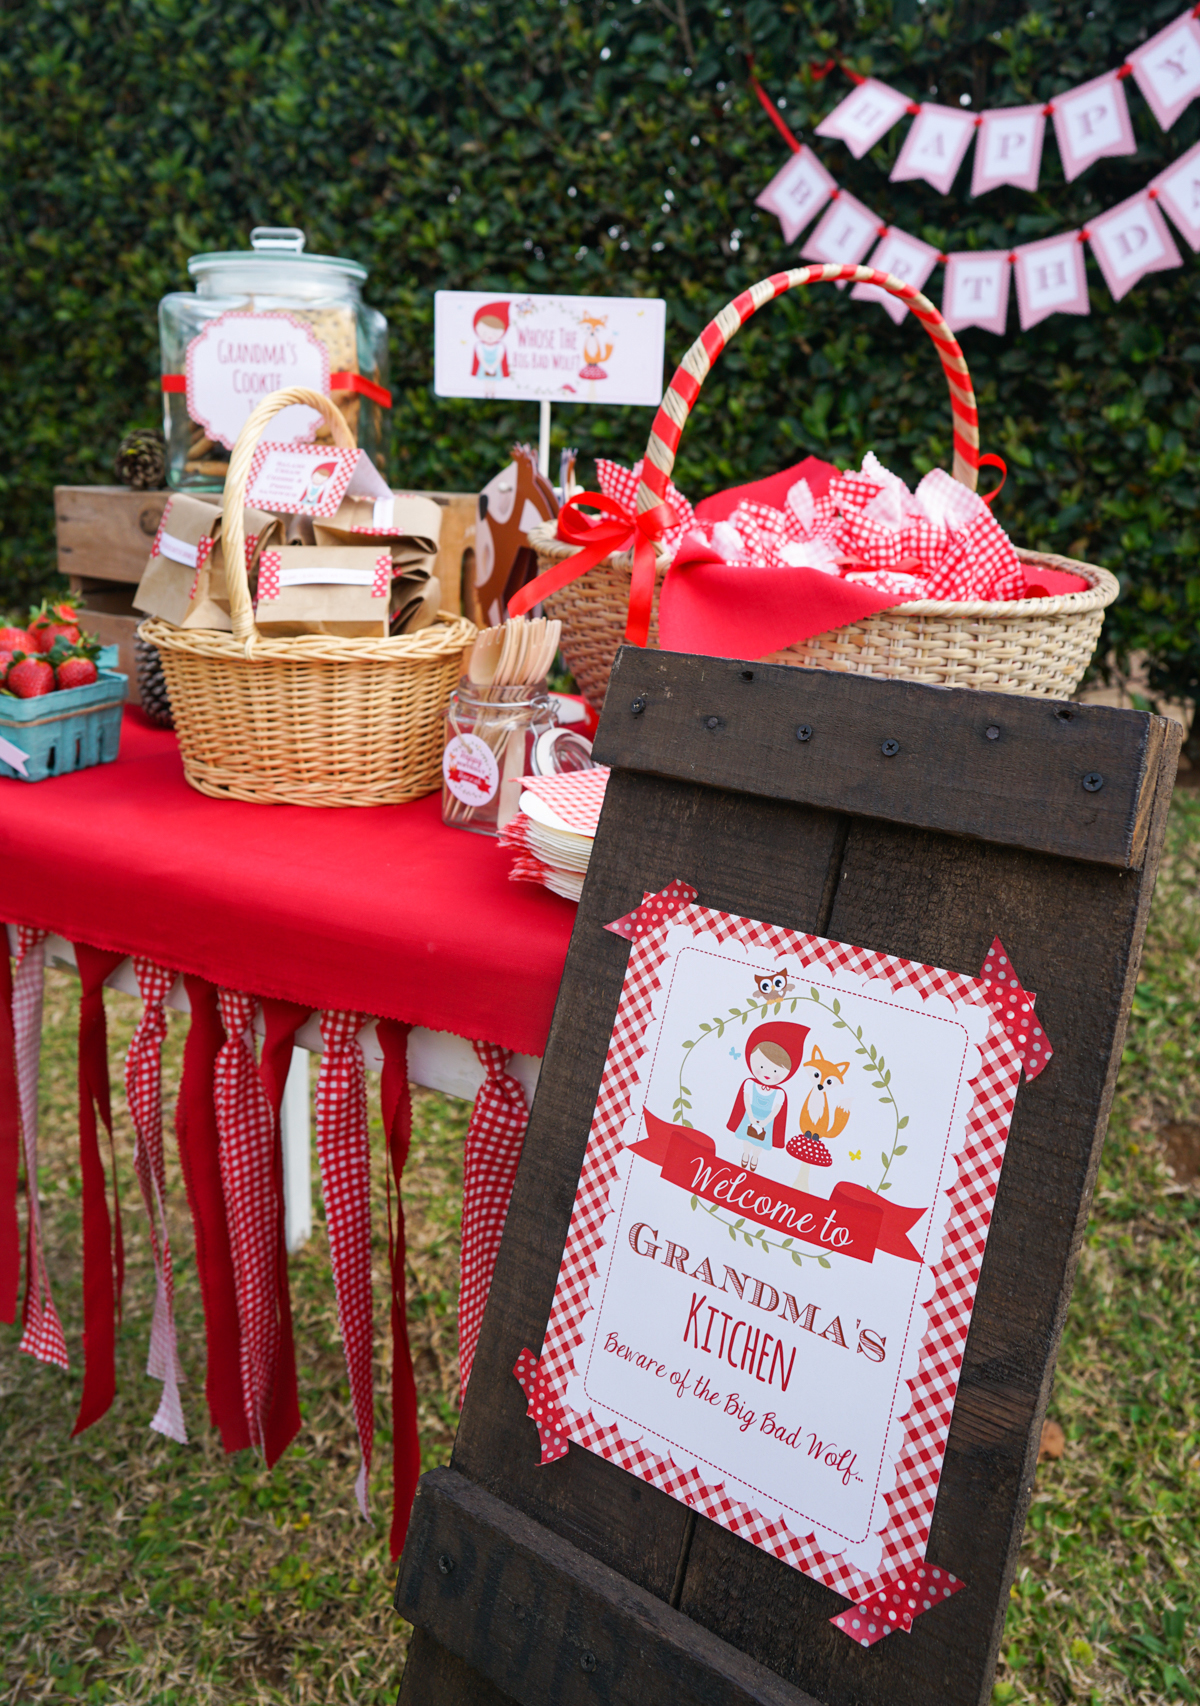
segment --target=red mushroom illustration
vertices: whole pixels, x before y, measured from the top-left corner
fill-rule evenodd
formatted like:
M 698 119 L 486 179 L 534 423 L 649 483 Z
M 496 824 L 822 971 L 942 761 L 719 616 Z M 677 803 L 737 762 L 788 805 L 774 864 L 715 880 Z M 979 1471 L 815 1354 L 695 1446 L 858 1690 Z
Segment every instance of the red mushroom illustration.
M 820 1139 L 810 1132 L 801 1132 L 787 1141 L 786 1150 L 791 1157 L 801 1162 L 793 1188 L 804 1191 L 808 1190 L 808 1170 L 810 1166 L 829 1167 L 832 1163 L 832 1156 Z

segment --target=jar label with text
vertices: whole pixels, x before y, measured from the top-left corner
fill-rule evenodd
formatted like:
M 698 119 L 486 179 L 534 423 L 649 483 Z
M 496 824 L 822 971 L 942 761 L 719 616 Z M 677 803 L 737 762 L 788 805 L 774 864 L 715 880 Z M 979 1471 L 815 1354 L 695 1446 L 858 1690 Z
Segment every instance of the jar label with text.
M 185 366 L 188 415 L 215 440 L 231 450 L 251 411 L 267 396 L 283 388 L 301 386 L 328 395 L 331 370 L 327 351 L 310 327 L 286 312 L 259 314 L 233 310 L 209 322 L 188 345 Z M 299 405 L 281 411 L 266 427 L 262 441 L 291 442 L 311 439 L 321 418 L 316 411 Z
M 455 798 L 468 807 L 477 808 L 488 804 L 496 794 L 499 784 L 499 771 L 496 757 L 483 739 L 470 734 L 459 734 L 445 746 L 443 758 L 443 773 L 446 785 Z

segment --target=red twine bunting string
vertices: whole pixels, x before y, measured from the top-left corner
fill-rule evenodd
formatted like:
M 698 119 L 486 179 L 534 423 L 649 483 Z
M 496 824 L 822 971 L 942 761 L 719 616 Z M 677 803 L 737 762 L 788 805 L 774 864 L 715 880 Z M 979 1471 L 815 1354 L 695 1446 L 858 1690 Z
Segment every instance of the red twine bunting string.
M 320 1022 L 324 1048 L 319 1069 L 316 1093 L 317 1142 L 331 1261 L 348 1376 L 362 1458 L 355 1482 L 355 1494 L 362 1516 L 367 1517 L 366 1487 L 373 1451 L 373 1435 L 370 1165 L 364 1062 L 356 1038 L 366 1016 L 353 1012 L 324 1012 Z
M 405 1292 L 405 1226 L 400 1184 L 411 1141 L 411 1104 L 407 1060 L 409 1025 L 390 1019 L 377 1020 L 377 1035 L 383 1057 L 381 1080 L 381 1107 L 388 1152 L 387 1193 L 389 1252 L 390 1313 L 392 1340 L 393 1507 L 390 1544 L 392 1562 L 400 1559 L 420 1469 L 415 1383 L 408 1337 Z
M 577 493 L 560 510 L 556 537 L 563 542 L 580 545 L 581 549 L 528 583 L 508 603 L 509 615 L 518 616 L 580 577 L 608 555 L 633 550 L 632 578 L 625 640 L 643 647 L 648 641 L 656 568 L 655 544 L 671 528 L 679 525 L 679 518 L 670 504 L 661 502 L 639 513 L 603 493 Z M 600 511 L 605 519 L 589 520 L 582 510 L 585 505 Z
M 151 1247 L 155 1273 L 155 1297 L 146 1374 L 163 1383 L 161 1402 L 150 1427 L 182 1444 L 188 1442 L 178 1387 L 185 1378 L 179 1361 L 173 1309 L 173 1272 L 165 1207 L 166 1187 L 163 1142 L 161 1058 L 168 1027 L 164 1004 L 177 974 L 137 957 L 133 964 L 144 1006 L 128 1049 L 125 1070 L 126 1097 L 135 1133 L 134 1166 L 150 1226 Z
M 210 1416 L 227 1453 L 247 1448 L 251 1444 L 241 1377 L 241 1340 L 231 1239 L 221 1182 L 218 1127 L 214 1091 L 217 1058 L 226 1041 L 215 987 L 203 979 L 189 974 L 184 978 L 191 1011 L 176 1118 L 179 1153 L 193 1224 L 197 1268 L 205 1316 L 206 1338 L 206 1395 Z
M 251 1443 L 268 1453 L 267 1419 L 273 1396 L 279 1354 L 277 1201 L 274 1183 L 275 1121 L 256 1069 L 252 1028 L 254 1001 L 247 995 L 222 989 L 217 997 L 227 1039 L 218 1052 L 213 1078 L 222 1189 L 230 1233 L 240 1334 L 240 1370 L 246 1421 Z
M 487 1074 L 476 1097 L 465 1141 L 459 1313 L 459 1356 L 461 1388 L 466 1391 L 485 1307 L 522 1149 L 529 1113 L 523 1086 L 506 1070 L 511 1052 L 491 1043 L 476 1041 L 473 1046 Z
M 124 1277 L 124 1257 L 112 1127 L 103 996 L 104 981 L 126 956 L 78 942 L 74 947 L 81 981 L 78 1055 L 79 1076 L 80 1157 L 83 1219 L 83 1292 L 85 1369 L 80 1408 L 71 1435 L 82 1432 L 106 1413 L 115 1395 L 115 1330 Z M 108 1134 L 112 1161 L 113 1216 L 107 1207 L 105 1167 L 99 1139 L 97 1113 Z

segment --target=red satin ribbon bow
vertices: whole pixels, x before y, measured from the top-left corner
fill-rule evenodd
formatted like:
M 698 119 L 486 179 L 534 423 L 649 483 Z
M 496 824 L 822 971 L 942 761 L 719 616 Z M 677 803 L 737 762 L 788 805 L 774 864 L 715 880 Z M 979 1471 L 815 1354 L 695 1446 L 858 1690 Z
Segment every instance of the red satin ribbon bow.
M 580 577 L 608 555 L 633 549 L 633 566 L 625 639 L 630 643 L 645 647 L 648 639 L 654 592 L 656 560 L 654 546 L 671 527 L 679 526 L 680 519 L 671 505 L 663 501 L 648 510 L 635 514 L 613 497 L 597 493 L 576 493 L 561 509 L 558 519 L 557 539 L 583 547 L 574 555 L 557 564 L 524 586 L 508 603 L 509 615 L 518 616 Z M 581 512 L 584 504 L 600 511 L 611 519 L 590 519 Z

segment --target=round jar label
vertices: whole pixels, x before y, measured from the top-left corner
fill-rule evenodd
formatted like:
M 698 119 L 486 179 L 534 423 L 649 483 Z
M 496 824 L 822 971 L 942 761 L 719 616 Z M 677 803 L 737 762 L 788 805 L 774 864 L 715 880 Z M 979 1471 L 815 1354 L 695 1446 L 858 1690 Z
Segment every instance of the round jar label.
M 464 734 L 455 737 L 446 745 L 443 757 L 443 774 L 446 786 L 459 801 L 471 808 L 483 807 L 495 797 L 499 784 L 499 768 L 492 750 L 482 739 L 474 735 Z
M 234 310 L 212 319 L 187 345 L 185 367 L 188 417 L 229 450 L 256 405 L 276 390 L 298 386 L 329 394 L 330 366 L 327 351 L 310 326 L 285 311 L 258 313 Z M 281 411 L 267 425 L 261 436 L 262 442 L 289 442 L 312 439 L 321 418 L 317 411 L 298 404 Z

